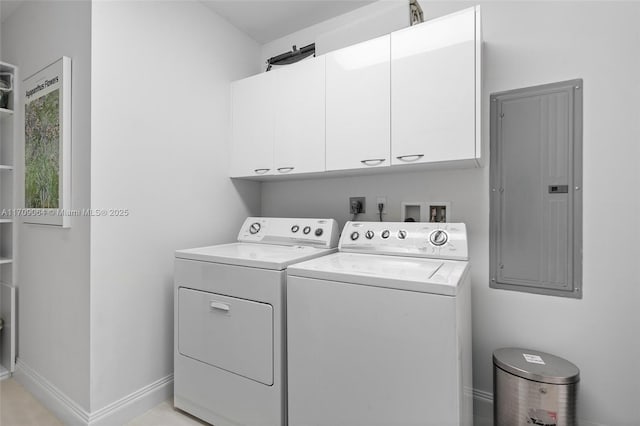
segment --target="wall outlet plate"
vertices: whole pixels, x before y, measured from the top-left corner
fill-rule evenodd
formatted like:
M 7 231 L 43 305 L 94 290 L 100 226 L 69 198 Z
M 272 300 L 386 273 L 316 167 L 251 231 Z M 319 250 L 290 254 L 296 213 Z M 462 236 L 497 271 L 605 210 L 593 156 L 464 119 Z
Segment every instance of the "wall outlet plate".
M 349 200 L 349 210 L 350 214 L 360 214 L 365 213 L 365 206 L 366 198 L 364 197 L 350 197 Z

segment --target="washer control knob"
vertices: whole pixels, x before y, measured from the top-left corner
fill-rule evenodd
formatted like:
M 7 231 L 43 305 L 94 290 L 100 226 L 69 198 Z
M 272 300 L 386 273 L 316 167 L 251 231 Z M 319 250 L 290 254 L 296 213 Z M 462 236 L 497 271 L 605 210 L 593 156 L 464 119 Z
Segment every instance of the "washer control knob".
M 358 239 L 359 237 L 359 233 L 356 231 L 355 231 L 351 233 L 350 237 L 352 241 L 354 241 Z
M 407 234 L 407 231 L 405 230 L 399 230 L 398 233 L 398 238 L 402 240 L 406 238 Z
M 303 232 L 305 235 L 310 233 L 311 229 L 311 227 L 310 226 L 306 226 L 303 228 Z
M 249 229 L 250 233 L 251 234 L 255 234 L 259 232 L 261 228 L 261 227 L 260 223 L 256 222 L 252 224 L 251 224 Z
M 390 235 L 390 234 L 389 230 L 384 230 L 381 235 L 381 236 L 383 239 L 387 239 Z
M 368 239 L 372 239 L 374 236 L 375 235 L 373 231 L 369 230 L 367 232 L 366 230 L 365 237 Z
M 436 246 L 441 246 L 445 244 L 448 240 L 448 236 L 446 232 L 442 230 L 436 230 L 431 233 L 429 238 L 431 243 L 432 244 Z
M 321 228 L 317 228 L 315 231 L 315 235 L 318 237 L 322 236 L 323 232 L 323 229 Z
M 291 227 L 291 232 L 294 233 L 298 232 L 299 228 L 299 226 L 297 225 L 295 225 Z

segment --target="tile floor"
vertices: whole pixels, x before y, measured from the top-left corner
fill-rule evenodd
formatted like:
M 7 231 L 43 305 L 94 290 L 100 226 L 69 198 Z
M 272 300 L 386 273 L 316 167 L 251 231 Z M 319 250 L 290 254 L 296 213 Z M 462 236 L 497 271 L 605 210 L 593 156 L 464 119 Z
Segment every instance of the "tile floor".
M 0 380 L 0 426 L 63 426 L 63 424 L 47 409 L 17 382 L 13 379 Z M 165 401 L 147 412 L 129 422 L 126 426 L 196 426 L 209 425 L 198 419 L 180 411 L 174 409 L 171 401 Z M 489 416 L 485 417 L 480 416 L 476 413 L 474 425 L 479 426 L 489 426 L 494 423 Z
M 62 422 L 58 419 L 17 382 L 13 378 L 0 381 L 0 426 L 63 426 Z M 129 422 L 126 426 L 195 426 L 208 425 L 195 418 L 179 411 L 174 410 L 170 401 L 165 401 L 142 415 Z

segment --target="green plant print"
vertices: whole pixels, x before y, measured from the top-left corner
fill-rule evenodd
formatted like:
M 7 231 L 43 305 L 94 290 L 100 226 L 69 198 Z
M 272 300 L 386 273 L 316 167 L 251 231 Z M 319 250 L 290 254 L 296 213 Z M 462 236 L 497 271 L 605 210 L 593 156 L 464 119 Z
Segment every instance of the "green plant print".
M 60 101 L 59 90 L 55 90 L 32 101 L 25 106 L 25 208 L 59 208 L 59 202 L 60 113 Z

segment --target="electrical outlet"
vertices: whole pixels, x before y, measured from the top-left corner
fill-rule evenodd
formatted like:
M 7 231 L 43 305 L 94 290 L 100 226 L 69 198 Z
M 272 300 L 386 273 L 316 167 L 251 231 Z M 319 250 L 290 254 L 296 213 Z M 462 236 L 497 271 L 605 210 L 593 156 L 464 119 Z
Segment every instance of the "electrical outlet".
M 349 208 L 350 214 L 358 214 L 365 213 L 365 197 L 350 197 L 349 200 Z
M 383 206 L 383 208 L 382 213 L 385 214 L 387 213 L 387 202 L 386 197 L 382 196 L 378 196 L 376 199 L 376 207 L 378 207 L 381 203 Z

